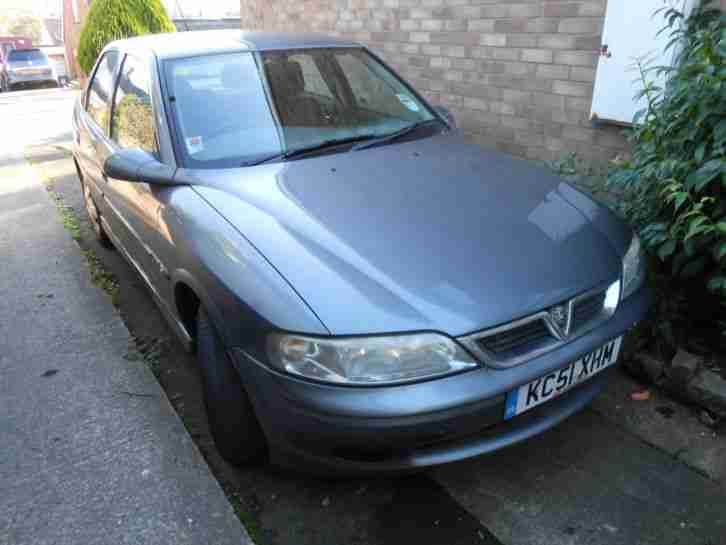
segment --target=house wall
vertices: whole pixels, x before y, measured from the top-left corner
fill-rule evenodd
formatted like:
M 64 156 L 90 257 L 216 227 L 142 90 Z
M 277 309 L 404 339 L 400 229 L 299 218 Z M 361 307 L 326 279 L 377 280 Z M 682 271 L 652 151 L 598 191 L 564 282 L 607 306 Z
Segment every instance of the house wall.
M 64 45 L 66 50 L 66 71 L 69 78 L 77 78 L 81 75 L 81 71 L 77 61 L 76 56 L 82 24 L 84 20 L 90 5 L 90 0 L 63 0 L 63 13 L 62 20 Z
M 571 150 L 590 160 L 607 160 L 628 147 L 621 128 L 603 124 L 594 128 L 589 118 L 594 79 L 607 0 L 241 0 L 242 28 L 296 31 L 314 31 L 346 36 L 367 44 L 431 100 L 450 107 L 468 136 L 482 145 L 532 159 L 554 159 Z

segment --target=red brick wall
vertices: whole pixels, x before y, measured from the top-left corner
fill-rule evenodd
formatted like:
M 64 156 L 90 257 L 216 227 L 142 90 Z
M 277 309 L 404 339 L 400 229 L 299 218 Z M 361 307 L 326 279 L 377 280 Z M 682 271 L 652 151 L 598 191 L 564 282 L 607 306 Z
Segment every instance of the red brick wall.
M 529 158 L 552 159 L 572 150 L 586 158 L 600 160 L 608 159 L 627 147 L 621 128 L 610 126 L 593 127 L 589 119 L 592 92 L 606 0 L 241 0 L 242 28 L 263 28 L 268 30 L 315 31 L 347 36 L 369 45 L 433 101 L 449 106 L 470 138 L 484 145 Z
M 82 72 L 77 62 L 76 56 L 82 24 L 89 8 L 90 2 L 87 0 L 63 0 L 63 30 L 64 44 L 66 51 L 67 75 L 71 78 L 76 78 L 83 77 Z M 78 21 L 74 18 L 73 1 L 77 6 Z

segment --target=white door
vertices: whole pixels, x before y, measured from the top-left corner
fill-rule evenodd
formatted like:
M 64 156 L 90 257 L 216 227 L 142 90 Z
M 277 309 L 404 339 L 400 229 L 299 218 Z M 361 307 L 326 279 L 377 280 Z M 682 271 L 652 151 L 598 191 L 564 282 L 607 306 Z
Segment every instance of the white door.
M 652 66 L 672 64 L 674 48 L 666 52 L 665 48 L 671 38 L 668 31 L 657 34 L 665 25 L 664 13 L 654 14 L 657 10 L 666 6 L 689 12 L 696 0 L 608 0 L 602 38 L 603 50 L 599 59 L 596 75 L 591 112 L 591 118 L 614 122 L 630 124 L 635 113 L 645 107 L 647 103 L 644 97 L 637 101 L 633 97 L 643 88 L 635 61 L 639 58 L 648 58 Z M 662 87 L 663 79 L 662 75 L 656 83 Z M 655 74 L 651 73 L 649 77 L 654 78 Z

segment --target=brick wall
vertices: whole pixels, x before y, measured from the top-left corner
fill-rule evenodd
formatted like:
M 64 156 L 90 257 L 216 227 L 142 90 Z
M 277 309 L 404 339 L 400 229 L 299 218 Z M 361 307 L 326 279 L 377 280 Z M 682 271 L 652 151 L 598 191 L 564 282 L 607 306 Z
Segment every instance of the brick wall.
M 90 2 L 83 0 L 63 0 L 63 32 L 64 46 L 66 50 L 66 73 L 69 78 L 77 78 L 83 75 L 81 71 L 76 58 L 82 24 L 88 11 Z
M 606 125 L 594 129 L 589 119 L 592 91 L 606 0 L 241 0 L 242 28 L 263 28 L 269 30 L 314 31 L 346 36 L 367 44 L 433 101 L 451 107 L 464 131 L 476 142 L 520 156 L 541 159 L 557 158 L 567 151 L 574 151 L 586 158 L 598 160 L 608 159 L 627 147 L 620 128 Z
M 221 18 L 223 19 L 199 18 L 192 17 L 188 18 L 173 18 L 172 20 L 178 32 L 187 31 L 198 31 L 224 29 L 240 29 L 241 19 L 236 17 Z

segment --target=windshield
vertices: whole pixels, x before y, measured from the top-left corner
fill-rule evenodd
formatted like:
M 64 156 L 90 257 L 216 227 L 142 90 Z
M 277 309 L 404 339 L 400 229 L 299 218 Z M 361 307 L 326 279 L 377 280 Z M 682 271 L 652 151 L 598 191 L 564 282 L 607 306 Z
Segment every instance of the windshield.
M 410 89 L 371 55 L 361 48 L 327 48 L 210 55 L 167 61 L 165 71 L 168 92 L 172 97 L 179 152 L 184 165 L 191 168 L 218 168 L 242 166 L 326 142 L 383 136 L 415 124 L 438 119 Z
M 8 52 L 8 62 L 11 63 L 31 62 L 33 64 L 41 64 L 47 62 L 47 58 L 43 52 L 37 49 L 32 49 L 24 50 L 16 49 Z

